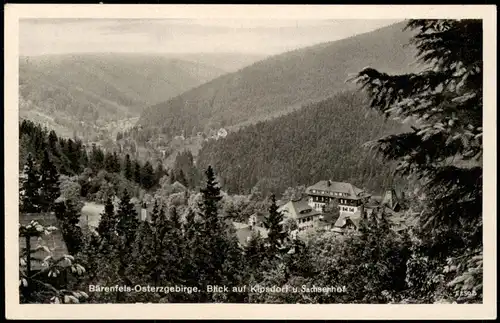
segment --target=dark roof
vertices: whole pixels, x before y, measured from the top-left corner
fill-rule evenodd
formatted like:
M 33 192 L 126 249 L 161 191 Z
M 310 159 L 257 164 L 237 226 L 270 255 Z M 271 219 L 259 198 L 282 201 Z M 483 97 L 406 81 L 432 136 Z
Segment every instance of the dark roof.
M 347 194 L 347 196 L 343 196 L 352 199 L 359 199 L 370 195 L 366 193 L 361 189 L 356 187 L 353 184 L 344 182 L 337 182 L 329 180 L 322 180 L 311 186 L 306 189 L 306 193 L 310 195 L 331 196 L 335 196 L 331 193 L 340 193 Z
M 394 189 L 390 189 L 386 191 L 382 200 L 381 204 L 386 205 L 391 209 L 395 211 L 399 204 L 399 200 L 397 195 Z
M 44 226 L 53 226 L 58 229 L 47 235 L 42 235 L 40 241 L 38 241 L 38 237 L 31 237 L 30 242 L 32 249 L 38 245 L 47 246 L 52 252 L 53 257 L 57 259 L 69 253 L 68 251 L 60 229 L 58 226 L 58 221 L 53 213 L 32 213 L 28 214 L 24 213 L 19 213 L 19 223 L 24 226 L 30 224 L 31 221 L 35 221 Z M 40 250 L 31 255 L 34 257 L 42 259 L 49 255 L 44 250 Z M 33 261 L 31 269 L 38 270 L 42 269 L 42 263 L 37 261 Z M 26 246 L 26 240 L 20 236 L 19 241 L 19 250 L 22 251 Z
M 321 222 L 329 224 L 333 224 L 337 221 L 340 216 L 340 212 L 335 212 L 335 214 L 332 212 L 326 212 L 322 214 Z
M 361 215 L 359 211 L 358 211 L 354 213 L 340 212 L 340 215 L 334 225 L 335 227 L 342 228 L 346 226 L 349 222 L 349 221 L 353 223 L 356 227 L 357 228 L 359 228 L 359 224 L 361 219 Z
M 280 211 L 284 212 L 284 216 L 290 216 L 296 219 L 298 219 L 310 216 L 321 214 L 321 213 L 312 208 L 308 203 L 306 198 L 302 198 L 301 200 L 297 201 L 290 201 L 284 205 L 280 207 Z

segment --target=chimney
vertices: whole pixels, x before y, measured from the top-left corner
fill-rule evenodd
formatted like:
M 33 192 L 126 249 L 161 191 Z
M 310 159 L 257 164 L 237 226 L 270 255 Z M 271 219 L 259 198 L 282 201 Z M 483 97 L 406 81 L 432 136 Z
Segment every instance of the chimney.
M 331 185 L 331 180 L 328 180 L 327 182 L 327 186 L 330 187 Z

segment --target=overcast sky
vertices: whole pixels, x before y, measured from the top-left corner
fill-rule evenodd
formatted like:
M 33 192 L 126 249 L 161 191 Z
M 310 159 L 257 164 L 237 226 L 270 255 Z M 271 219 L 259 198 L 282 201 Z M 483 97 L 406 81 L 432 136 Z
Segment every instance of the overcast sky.
M 20 19 L 20 55 L 34 55 L 63 53 L 96 52 L 188 53 L 201 52 L 209 53 L 220 52 L 236 52 L 243 53 L 274 54 L 323 42 L 331 41 L 370 31 L 397 22 L 398 20 L 293 20 L 276 19 L 270 20 L 186 19 Z

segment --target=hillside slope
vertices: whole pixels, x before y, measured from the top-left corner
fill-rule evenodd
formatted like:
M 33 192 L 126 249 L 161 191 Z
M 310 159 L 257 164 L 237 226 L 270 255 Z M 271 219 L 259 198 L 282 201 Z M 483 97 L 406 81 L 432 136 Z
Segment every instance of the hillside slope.
M 412 48 L 402 46 L 408 43 L 411 36 L 409 32 L 403 32 L 404 23 L 399 23 L 378 30 L 337 41 L 317 45 L 274 56 L 230 74 L 224 75 L 170 100 L 153 106 L 144 110 L 138 122 L 142 127 L 161 127 L 164 133 L 175 135 L 185 131 L 189 133 L 246 122 L 250 120 L 260 120 L 280 112 L 294 109 L 306 103 L 311 103 L 327 98 L 336 92 L 350 87 L 345 81 L 350 73 L 356 72 L 367 66 L 394 73 L 408 70 L 414 58 Z
M 21 57 L 19 63 L 19 93 L 23 103 L 20 108 L 22 117 L 42 122 L 53 119 L 52 126 L 62 126 L 70 129 L 80 127 L 82 122 L 91 123 L 122 119 L 137 116 L 144 107 L 164 101 L 227 72 L 225 70 L 197 61 L 184 60 L 170 56 L 131 54 L 69 54 L 67 55 L 52 55 L 32 57 Z
M 228 135 L 225 139 L 206 141 L 198 155 L 197 164 L 201 170 L 211 165 L 223 180 L 225 188 L 231 192 L 247 193 L 256 185 L 261 192 L 274 192 L 280 194 L 288 187 L 300 185 L 310 185 L 320 180 L 328 179 L 350 182 L 360 187 L 364 187 L 373 192 L 379 192 L 395 183 L 391 174 L 395 167 L 361 147 L 365 142 L 377 139 L 382 136 L 404 130 L 403 125 L 392 121 L 387 121 L 380 115 L 370 110 L 363 94 L 349 91 L 336 94 L 332 97 L 281 117 L 249 126 Z

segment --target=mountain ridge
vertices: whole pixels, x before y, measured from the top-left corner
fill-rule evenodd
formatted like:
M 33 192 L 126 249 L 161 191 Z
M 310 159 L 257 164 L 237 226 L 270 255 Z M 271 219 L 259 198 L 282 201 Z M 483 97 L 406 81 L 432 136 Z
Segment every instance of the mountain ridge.
M 269 57 L 232 73 L 223 75 L 159 104 L 153 105 L 143 111 L 137 124 L 146 127 L 161 127 L 163 133 L 173 136 L 184 131 L 193 134 L 197 131 L 206 131 L 210 128 L 225 127 L 275 113 L 285 108 L 323 100 L 340 90 L 354 89 L 352 85 L 344 83 L 349 74 L 369 66 L 392 73 L 397 73 L 409 70 L 408 66 L 414 59 L 412 48 L 401 46 L 410 40 L 410 33 L 402 30 L 405 24 L 402 22 L 365 33 L 339 40 L 306 47 Z

